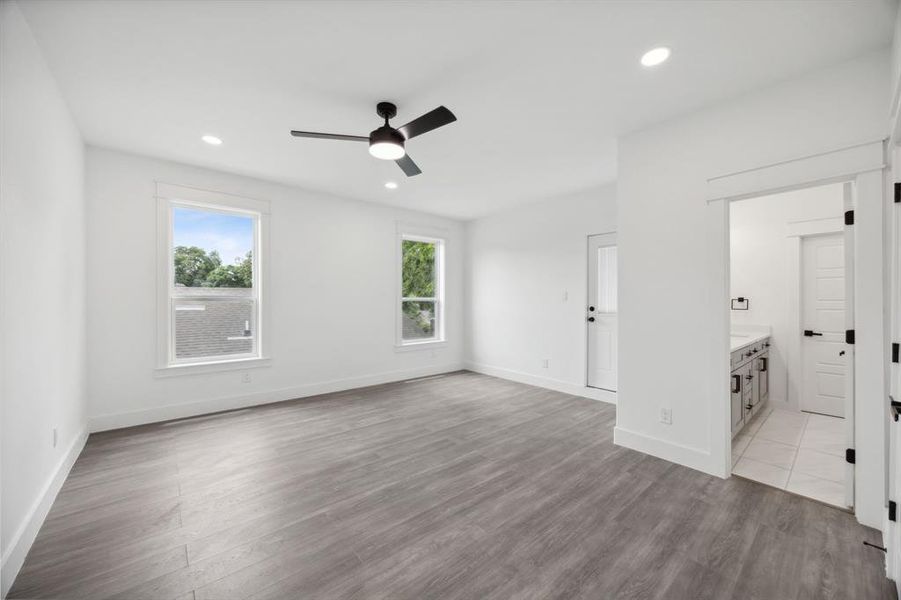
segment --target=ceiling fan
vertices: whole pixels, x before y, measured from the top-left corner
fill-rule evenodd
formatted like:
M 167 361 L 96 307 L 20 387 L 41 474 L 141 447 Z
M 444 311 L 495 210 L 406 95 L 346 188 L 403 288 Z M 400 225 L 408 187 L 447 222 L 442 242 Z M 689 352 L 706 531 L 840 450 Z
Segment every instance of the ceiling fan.
M 421 170 L 406 153 L 405 142 L 410 139 L 456 121 L 456 117 L 447 107 L 441 106 L 415 119 L 399 128 L 389 126 L 389 120 L 397 115 L 397 107 L 391 102 L 378 102 L 376 113 L 385 120 L 384 125 L 372 131 L 368 137 L 292 130 L 291 136 L 364 142 L 369 142 L 369 151 L 372 156 L 385 160 L 394 160 L 408 177 L 420 174 Z

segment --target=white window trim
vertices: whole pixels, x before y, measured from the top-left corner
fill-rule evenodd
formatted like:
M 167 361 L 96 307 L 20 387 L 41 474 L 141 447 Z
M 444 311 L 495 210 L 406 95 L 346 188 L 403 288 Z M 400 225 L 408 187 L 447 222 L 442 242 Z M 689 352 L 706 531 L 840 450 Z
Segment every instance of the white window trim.
M 166 377 L 236 370 L 269 366 L 271 362 L 268 353 L 270 327 L 268 282 L 269 248 L 268 234 L 269 228 L 269 202 L 246 198 L 226 193 L 160 182 L 156 182 L 157 222 L 157 340 L 155 376 Z M 254 277 L 259 279 L 259 286 L 255 281 L 256 301 L 256 348 L 253 354 L 223 356 L 219 359 L 207 358 L 176 362 L 172 361 L 174 339 L 172 313 L 170 303 L 170 288 L 172 280 L 172 210 L 176 205 L 230 213 L 243 212 L 256 217 L 256 228 L 253 267 Z
M 436 349 L 447 345 L 445 316 L 446 312 L 445 292 L 446 268 L 445 258 L 446 254 L 447 238 L 443 236 L 443 230 L 439 230 L 406 225 L 398 223 L 396 239 L 396 284 L 395 317 L 396 321 L 395 334 L 395 351 L 402 352 Z M 405 299 L 402 294 L 402 275 L 403 255 L 402 246 L 404 240 L 411 240 L 432 243 L 436 244 L 437 292 L 435 297 L 437 329 L 436 336 L 431 339 L 403 341 L 403 320 L 402 303 Z M 432 297 L 424 300 L 432 301 Z

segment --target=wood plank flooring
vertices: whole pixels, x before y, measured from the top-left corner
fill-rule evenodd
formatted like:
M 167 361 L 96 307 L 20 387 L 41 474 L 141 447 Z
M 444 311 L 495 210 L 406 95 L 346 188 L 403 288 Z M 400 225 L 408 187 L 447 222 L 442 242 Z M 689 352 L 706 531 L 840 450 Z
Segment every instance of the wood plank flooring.
M 386 385 L 203 417 L 92 435 L 64 485 L 10 593 L 9 598 L 89 598 L 206 600 L 238 598 L 459 599 L 511 598 L 810 599 L 895 599 L 893 585 L 884 577 L 883 554 L 861 542 L 882 543 L 879 532 L 858 525 L 850 514 L 742 478 L 718 479 L 613 445 L 614 406 L 467 372 L 440 377 Z

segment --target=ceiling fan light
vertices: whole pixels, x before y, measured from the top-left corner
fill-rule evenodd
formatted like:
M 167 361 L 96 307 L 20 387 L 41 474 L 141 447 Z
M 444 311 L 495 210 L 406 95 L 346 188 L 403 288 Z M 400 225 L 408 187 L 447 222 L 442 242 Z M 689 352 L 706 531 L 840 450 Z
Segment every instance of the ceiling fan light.
M 401 158 L 405 155 L 404 142 L 404 137 L 395 129 L 385 125 L 371 132 L 369 151 L 371 155 L 377 158 L 385 160 L 396 160 Z
M 377 158 L 385 160 L 396 160 L 403 157 L 405 154 L 405 150 L 403 146 L 394 142 L 375 142 L 370 144 L 369 149 L 370 154 Z

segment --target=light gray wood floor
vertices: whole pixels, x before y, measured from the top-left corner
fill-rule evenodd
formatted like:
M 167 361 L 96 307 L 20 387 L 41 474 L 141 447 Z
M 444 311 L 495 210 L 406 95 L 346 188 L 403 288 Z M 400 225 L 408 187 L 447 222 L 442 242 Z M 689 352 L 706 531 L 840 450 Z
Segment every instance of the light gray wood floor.
M 193 419 L 92 435 L 57 499 L 11 591 L 10 598 L 228 599 L 341 598 L 482 598 L 849 599 L 895 598 L 892 585 L 884 577 L 882 551 L 862 545 L 864 539 L 881 546 L 880 533 L 858 525 L 850 514 L 736 477 L 725 481 L 613 445 L 614 406 L 471 373 L 463 372 L 442 377 L 387 385 Z

